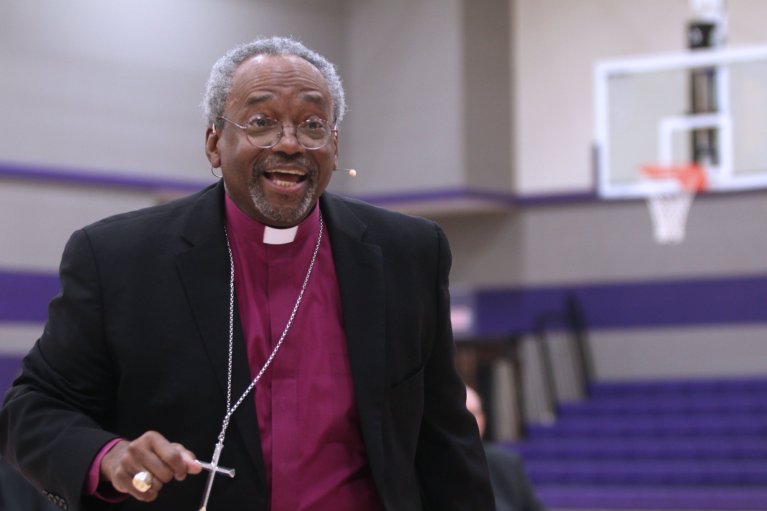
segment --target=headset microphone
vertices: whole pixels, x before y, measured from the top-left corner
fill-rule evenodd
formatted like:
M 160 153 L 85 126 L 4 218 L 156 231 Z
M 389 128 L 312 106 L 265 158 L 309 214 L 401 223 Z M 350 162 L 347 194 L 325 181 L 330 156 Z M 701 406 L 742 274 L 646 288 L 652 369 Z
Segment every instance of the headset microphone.
M 349 169 L 337 168 L 333 170 L 345 170 L 350 177 L 356 177 L 357 175 L 357 171 L 354 169 Z

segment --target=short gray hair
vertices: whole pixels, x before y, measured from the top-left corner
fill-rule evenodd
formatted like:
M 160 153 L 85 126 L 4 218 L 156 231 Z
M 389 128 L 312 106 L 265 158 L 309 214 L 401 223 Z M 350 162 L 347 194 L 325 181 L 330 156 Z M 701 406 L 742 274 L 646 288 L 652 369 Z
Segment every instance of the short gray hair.
M 295 39 L 283 37 L 272 37 L 264 39 L 260 39 L 232 48 L 213 65 L 206 87 L 202 105 L 203 113 L 208 126 L 214 125 L 220 129 L 225 106 L 231 88 L 233 75 L 240 64 L 252 57 L 258 55 L 290 55 L 302 58 L 317 68 L 326 80 L 333 103 L 333 125 L 338 127 L 346 111 L 345 95 L 341 81 L 335 66 L 324 57 L 305 46 Z

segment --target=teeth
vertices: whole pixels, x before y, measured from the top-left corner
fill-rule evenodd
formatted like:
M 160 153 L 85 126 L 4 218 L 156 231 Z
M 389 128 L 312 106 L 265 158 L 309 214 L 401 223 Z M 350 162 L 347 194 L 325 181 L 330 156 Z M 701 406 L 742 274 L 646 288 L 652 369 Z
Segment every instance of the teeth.
M 286 181 L 274 179 L 270 181 L 272 182 L 271 183 L 279 187 L 288 188 L 292 186 L 297 183 L 295 183 L 290 181 Z
M 288 169 L 274 169 L 267 172 L 273 174 L 277 173 L 302 176 L 304 175 L 304 172 L 298 170 Z
M 306 173 L 304 171 L 295 169 L 289 169 L 277 168 L 265 172 L 271 183 L 276 186 L 282 188 L 290 188 L 300 182 L 306 177 Z M 298 180 L 287 180 L 279 176 L 297 176 Z

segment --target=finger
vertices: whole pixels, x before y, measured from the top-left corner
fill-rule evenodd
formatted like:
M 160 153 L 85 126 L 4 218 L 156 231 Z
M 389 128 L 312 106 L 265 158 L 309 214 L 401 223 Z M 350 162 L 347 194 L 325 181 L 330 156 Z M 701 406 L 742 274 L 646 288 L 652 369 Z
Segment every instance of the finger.
M 164 466 L 167 472 L 163 474 L 163 481 L 167 483 L 172 477 L 179 481 L 185 479 L 190 469 L 190 465 L 194 459 L 194 455 L 180 444 L 167 442 L 159 443 L 154 446 L 155 453 Z M 164 478 L 167 474 L 167 479 Z
M 194 454 L 185 448 L 181 444 L 169 442 L 164 436 L 157 432 L 149 431 L 131 442 L 123 441 L 116 444 L 103 458 L 101 468 L 104 479 L 111 481 L 116 490 L 130 495 L 140 501 L 149 502 L 156 499 L 164 484 L 174 479 L 183 480 L 188 473 L 199 473 L 202 469 L 194 461 Z M 152 483 L 150 488 L 143 492 L 134 486 L 133 479 L 136 474 L 143 471 L 148 472 L 152 477 Z
M 133 497 L 138 500 L 145 502 L 151 502 L 155 500 L 164 486 L 162 482 L 152 475 L 150 487 L 144 491 L 143 491 L 132 484 L 129 493 Z
M 142 453 L 146 456 L 141 462 L 157 477 L 164 483 L 168 483 L 173 478 L 180 481 L 185 479 L 188 473 L 197 474 L 203 469 L 195 462 L 195 455 L 179 443 L 170 442 L 157 432 L 147 432 L 142 438 L 137 447 L 141 448 L 148 444 L 149 452 Z
M 200 465 L 194 458 L 188 461 L 187 460 L 188 468 L 188 473 L 194 475 L 200 474 L 201 473 L 203 469 L 201 465 Z
M 134 471 L 131 477 L 137 472 L 143 470 L 147 471 L 152 475 L 154 479 L 167 483 L 174 477 L 174 471 L 168 465 L 163 457 L 170 443 L 165 437 L 156 432 L 150 431 L 129 444 L 127 448 L 130 462 L 125 464 L 126 468 L 131 467 L 138 470 Z
M 196 462 L 196 458 L 195 454 L 191 451 L 187 449 L 182 445 L 178 443 L 171 444 L 176 447 L 181 453 L 182 459 L 186 467 L 186 473 L 194 475 L 198 474 L 202 471 L 202 467 Z M 184 479 L 183 476 L 179 481 Z
M 150 487 L 144 491 L 142 491 L 141 485 L 134 485 L 134 477 L 139 473 L 143 471 L 147 472 L 151 475 L 149 471 L 144 468 L 132 468 L 133 465 L 119 466 L 113 474 L 112 483 L 113 487 L 119 492 L 127 494 L 140 501 L 149 502 L 155 500 L 163 486 L 163 482 L 152 476 Z
M 128 494 L 139 500 L 147 502 L 155 499 L 163 484 L 163 478 L 171 479 L 172 474 L 154 452 L 154 445 L 168 442 L 157 432 L 148 432 L 135 440 L 118 442 L 103 458 L 101 464 L 101 473 L 103 478 L 110 481 L 117 491 Z M 134 476 L 144 470 L 152 476 L 151 487 L 142 492 L 140 483 L 138 489 L 134 484 Z
M 101 461 L 100 474 L 102 480 L 110 481 L 113 487 L 119 492 L 127 494 L 131 494 L 134 490 L 132 483 L 132 479 L 135 474 L 143 470 L 143 466 L 137 461 L 131 453 L 131 442 L 123 440 L 115 444 L 103 457 Z

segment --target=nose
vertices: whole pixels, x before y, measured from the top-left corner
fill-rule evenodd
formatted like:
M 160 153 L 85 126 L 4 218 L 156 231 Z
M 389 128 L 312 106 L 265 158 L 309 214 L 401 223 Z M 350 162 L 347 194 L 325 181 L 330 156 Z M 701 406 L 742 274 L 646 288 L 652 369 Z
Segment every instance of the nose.
M 303 152 L 304 148 L 299 143 L 297 139 L 295 126 L 291 124 L 284 124 L 281 126 L 280 137 L 277 142 L 272 148 L 273 151 L 282 152 L 286 154 L 293 154 Z

